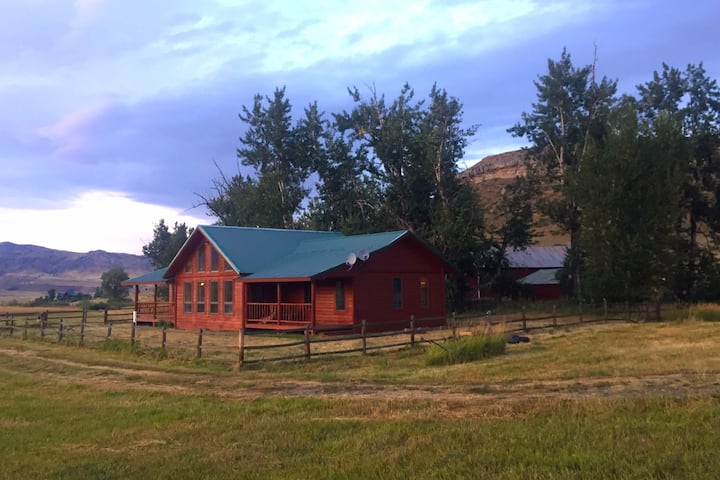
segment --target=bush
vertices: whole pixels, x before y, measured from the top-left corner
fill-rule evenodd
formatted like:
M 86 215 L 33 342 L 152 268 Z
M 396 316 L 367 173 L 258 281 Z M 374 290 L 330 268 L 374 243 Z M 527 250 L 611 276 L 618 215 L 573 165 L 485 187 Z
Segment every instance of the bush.
M 696 306 L 691 307 L 690 310 L 689 317 L 692 318 L 703 321 L 720 321 L 720 306 L 711 304 L 701 304 Z
M 455 340 L 450 340 L 446 341 L 442 344 L 435 344 L 426 352 L 426 365 L 444 365 L 469 362 L 493 356 L 499 355 L 505 352 L 506 343 L 506 339 L 504 335 L 491 334 L 485 334 L 466 337 Z

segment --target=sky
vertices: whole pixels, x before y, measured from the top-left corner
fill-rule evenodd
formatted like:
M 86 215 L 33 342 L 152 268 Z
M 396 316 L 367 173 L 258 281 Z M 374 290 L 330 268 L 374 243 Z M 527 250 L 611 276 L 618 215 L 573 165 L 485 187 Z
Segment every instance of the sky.
M 0 0 L 0 240 L 79 252 L 99 250 L 140 254 L 160 218 L 193 226 L 215 222 L 198 204 L 201 196 L 212 195 L 212 181 L 222 172 L 231 175 L 243 170 L 235 156 L 244 127 L 237 114 L 258 94 L 269 95 L 278 87 L 286 86 L 286 95 L 298 112 L 314 100 L 326 114 L 353 108 L 347 88 L 356 86 L 368 95 L 371 87 L 393 100 L 407 81 L 419 97 L 427 96 L 434 82 L 463 103 L 465 123 L 481 125 L 459 166 L 463 170 L 485 156 L 522 147 L 526 143 L 505 132 L 532 108 L 536 92 L 533 81 L 547 70 L 547 58 L 558 59 L 565 46 L 577 67 L 590 63 L 596 54 L 598 73 L 617 80 L 620 92 L 631 93 L 665 63 L 679 67 L 703 62 L 709 76 L 720 80 L 720 3 L 715 0 L 446 0 L 369 0 L 364 2 L 283 0 Z

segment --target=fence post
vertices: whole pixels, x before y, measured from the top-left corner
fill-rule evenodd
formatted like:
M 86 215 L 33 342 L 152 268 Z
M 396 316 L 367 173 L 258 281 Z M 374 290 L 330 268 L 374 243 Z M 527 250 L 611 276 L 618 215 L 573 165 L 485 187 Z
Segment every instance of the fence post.
M 203 333 L 203 329 L 201 328 L 200 327 L 198 335 L 197 350 L 197 358 L 201 358 L 202 356 L 202 347 Z
M 452 337 L 453 339 L 457 339 L 456 320 L 456 313 L 454 312 L 453 311 L 451 319 L 452 323 Z
M 12 336 L 14 331 L 15 322 L 14 320 L 14 316 L 12 316 L 10 320 L 10 336 Z
M 305 355 L 306 358 L 309 359 L 311 358 L 310 342 L 309 325 L 305 325 L 304 329 Z
M 366 326 L 366 320 L 362 320 L 361 323 L 361 327 L 362 347 L 362 351 L 363 355 L 367 355 L 367 347 Z
M 103 322 L 104 324 L 108 324 L 108 309 L 104 309 L 104 318 Z
M 112 328 L 112 322 L 108 323 L 107 331 L 106 340 L 108 340 L 111 338 Z
M 239 330 L 238 341 L 238 368 L 242 367 L 244 360 L 244 329 L 242 326 Z
M 61 342 L 63 339 L 63 321 L 61 318 L 59 322 L 58 335 L 58 342 Z
M 80 335 L 79 345 L 82 346 L 84 345 L 85 330 L 87 319 L 87 310 L 83 310 L 83 315 L 81 320 L 81 324 Z
M 608 319 L 608 306 L 606 298 L 603 298 L 604 317 L 604 318 L 607 323 Z
M 414 315 L 410 315 L 410 345 L 412 348 L 415 344 L 415 328 Z
M 25 321 L 23 337 L 25 340 L 28 338 L 28 328 L 29 322 L 27 318 L 26 317 Z
M 583 322 L 583 304 L 582 299 L 581 297 L 579 304 L 579 323 L 582 324 Z
M 631 321 L 631 317 L 630 306 L 629 301 L 626 301 L 626 310 L 627 320 L 630 321 Z
M 133 322 L 131 325 L 131 346 L 134 346 L 136 341 L 137 331 L 137 327 L 136 323 Z
M 162 330 L 162 337 L 161 348 L 164 352 L 166 348 L 167 333 L 167 329 L 165 325 L 163 325 Z
M 557 326 L 557 311 L 556 313 L 557 306 L 555 305 L 553 305 L 552 313 L 553 317 L 553 327 L 556 328 Z
M 527 323 L 526 312 L 526 308 L 524 305 L 522 308 L 522 320 L 523 330 L 526 331 L 527 331 Z

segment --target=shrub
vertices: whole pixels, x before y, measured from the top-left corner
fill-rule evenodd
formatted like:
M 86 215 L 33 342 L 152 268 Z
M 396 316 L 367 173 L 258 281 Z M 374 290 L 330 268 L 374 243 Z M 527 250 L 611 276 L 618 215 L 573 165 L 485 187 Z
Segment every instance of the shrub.
M 704 321 L 720 321 L 720 306 L 711 304 L 700 304 L 690 308 L 690 312 L 689 317 Z
M 446 341 L 442 344 L 436 343 L 426 352 L 426 365 L 443 365 L 469 362 L 497 355 L 504 353 L 506 345 L 506 339 L 504 335 L 490 334 L 467 336 L 456 340 L 450 340 Z

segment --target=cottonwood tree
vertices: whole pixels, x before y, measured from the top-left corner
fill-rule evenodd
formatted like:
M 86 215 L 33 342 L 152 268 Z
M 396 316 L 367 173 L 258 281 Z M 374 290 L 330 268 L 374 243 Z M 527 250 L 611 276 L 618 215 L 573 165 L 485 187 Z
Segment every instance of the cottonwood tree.
M 595 298 L 611 300 L 654 301 L 658 305 L 663 296 L 671 291 L 678 244 L 676 229 L 681 217 L 682 178 L 678 159 L 683 157 L 686 144 L 681 131 L 668 113 L 662 113 L 646 124 L 639 120 L 637 102 L 627 96 L 611 116 L 609 132 L 605 138 L 591 145 L 578 176 L 576 197 L 583 214 L 582 243 L 585 254 L 586 276 L 586 292 Z
M 121 283 L 129 278 L 128 275 L 122 267 L 114 267 L 101 274 L 101 284 L 100 289 L 103 297 L 107 298 L 114 301 L 122 300 L 128 297 L 128 288 L 121 285 Z
M 463 127 L 462 103 L 434 85 L 428 96 L 428 102 L 414 100 L 414 90 L 406 83 L 397 98 L 390 102 L 373 90 L 368 98 L 363 97 L 357 88 L 349 90 L 357 106 L 351 111 L 335 117 L 339 130 L 352 133 L 360 144 L 366 147 L 369 157 L 368 170 L 381 189 L 383 215 L 394 228 L 406 229 L 417 233 L 436 248 L 461 271 L 448 287 L 450 299 L 456 306 L 462 303 L 467 279 L 473 270 L 472 251 L 477 248 L 483 233 L 482 215 L 477 197 L 471 186 L 458 180 L 457 163 L 462 157 L 469 140 L 477 130 L 476 126 Z
M 243 176 L 239 171 L 235 176 L 228 178 L 221 173 L 221 178 L 214 182 L 215 196 L 208 198 L 200 195 L 201 202 L 222 225 L 242 225 L 283 228 L 294 228 L 295 218 L 308 191 L 304 185 L 321 151 L 320 138 L 322 134 L 323 122 L 316 103 L 311 104 L 304 110 L 304 117 L 293 125 L 291 114 L 292 107 L 283 89 L 276 89 L 273 96 L 256 95 L 250 108 L 243 106 L 239 117 L 247 128 L 244 135 L 240 138 L 241 147 L 237 149 L 238 160 L 244 166 L 253 168 L 253 176 Z
M 596 62 L 579 68 L 573 65 L 570 54 L 564 49 L 559 60 L 548 59 L 548 72 L 534 81 L 537 91 L 537 102 L 532 104 L 532 112 L 521 114 L 521 121 L 507 131 L 515 136 L 526 138 L 531 144 L 528 150 L 529 156 L 536 164 L 531 170 L 551 192 L 538 206 L 553 221 L 570 235 L 569 261 L 575 294 L 581 297 L 581 249 L 580 245 L 581 219 L 581 210 L 574 192 L 576 179 L 588 154 L 588 150 L 592 142 L 602 139 L 606 132 L 606 120 L 611 108 L 616 101 L 617 82 L 606 78 L 596 79 Z
M 689 64 L 684 71 L 664 64 L 661 72 L 654 72 L 652 81 L 638 86 L 640 112 L 648 124 L 663 115 L 669 117 L 680 130 L 687 145 L 682 157 L 678 158 L 684 179 L 683 184 L 683 200 L 684 216 L 680 231 L 686 246 L 679 262 L 679 275 L 677 281 L 677 294 L 683 298 L 693 300 L 707 295 L 715 282 L 709 275 L 718 270 L 718 260 L 715 254 L 720 248 L 720 90 L 716 80 L 709 78 L 702 64 L 697 65 Z
M 152 241 L 142 247 L 142 251 L 145 256 L 149 258 L 154 268 L 158 269 L 168 266 L 192 232 L 194 228 L 188 228 L 186 224 L 175 222 L 172 233 L 163 219 L 160 219 L 158 223 L 154 228 Z

